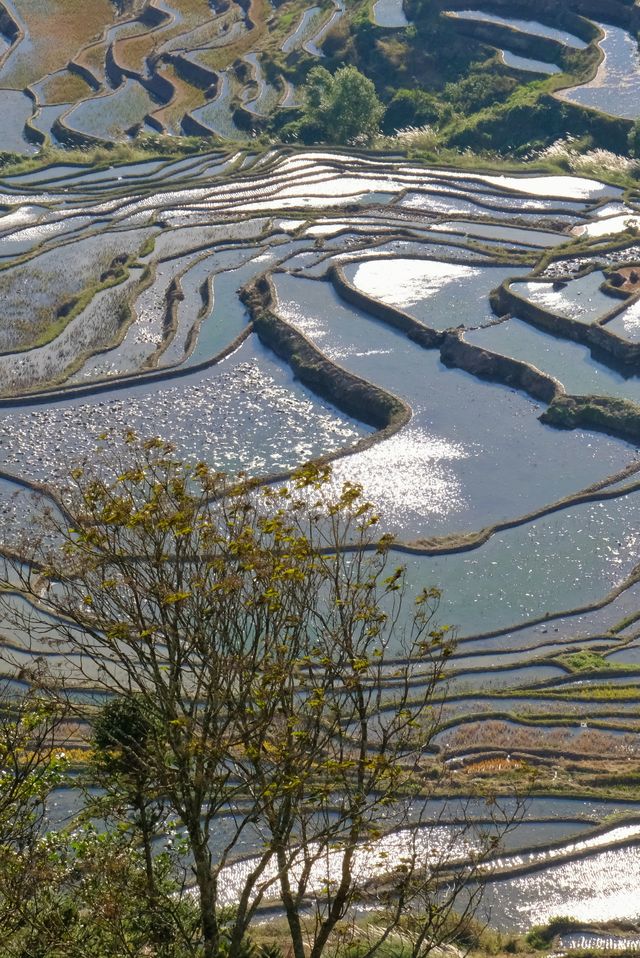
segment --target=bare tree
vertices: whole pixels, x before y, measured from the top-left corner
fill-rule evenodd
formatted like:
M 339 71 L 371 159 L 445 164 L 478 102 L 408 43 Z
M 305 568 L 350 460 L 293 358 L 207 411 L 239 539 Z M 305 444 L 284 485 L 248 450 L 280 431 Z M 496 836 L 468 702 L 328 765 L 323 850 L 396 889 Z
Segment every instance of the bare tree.
M 386 922 L 367 948 L 372 953 L 419 903 L 422 923 L 413 937 L 416 955 L 423 955 L 452 932 L 449 917 L 462 886 L 493 845 L 470 831 L 469 821 L 454 829 L 435 821 L 428 800 L 441 773 L 431 745 L 438 727 L 445 665 L 453 647 L 449 631 L 435 626 L 438 590 L 411 591 L 402 568 L 392 565 L 391 538 L 377 535 L 377 516 L 354 485 L 335 493 L 325 470 L 304 468 L 284 487 L 260 489 L 243 479 L 232 481 L 201 464 L 193 467 L 175 460 L 172 449 L 158 441 L 139 444 L 131 437 L 123 461 L 107 457 L 106 470 L 76 471 L 64 503 L 74 527 L 50 514 L 40 534 L 22 545 L 23 561 L 5 570 L 27 598 L 45 605 L 52 619 L 11 606 L 5 611 L 32 634 L 45 635 L 66 649 L 64 683 L 71 697 L 76 686 L 98 688 L 135 701 L 146 717 L 144 740 L 136 745 L 137 785 L 163 797 L 186 831 L 199 903 L 203 954 L 210 958 L 224 949 L 234 958 L 262 905 L 279 900 L 286 916 L 294 957 L 320 958 L 336 930 L 363 897 L 384 902 Z M 453 860 L 465 860 L 456 877 L 446 865 Z M 246 846 L 254 853 L 237 863 Z M 224 907 L 234 904 L 232 921 Z

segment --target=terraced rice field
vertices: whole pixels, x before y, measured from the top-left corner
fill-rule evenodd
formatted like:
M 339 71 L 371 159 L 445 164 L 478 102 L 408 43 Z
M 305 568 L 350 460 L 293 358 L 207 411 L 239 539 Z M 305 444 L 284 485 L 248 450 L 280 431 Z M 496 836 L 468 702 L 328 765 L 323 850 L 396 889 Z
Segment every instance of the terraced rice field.
M 431 583 L 444 589 L 439 618 L 457 628 L 439 756 L 451 770 L 451 789 L 463 795 L 472 785 L 506 790 L 520 768 L 537 766 L 536 797 L 487 879 L 494 923 L 523 927 L 549 915 L 548 889 L 561 881 L 575 912 L 595 918 L 638 917 L 637 899 L 627 893 L 639 866 L 637 825 L 595 835 L 592 830 L 614 812 L 628 818 L 638 813 L 629 782 L 640 756 L 637 702 L 640 695 L 640 466 L 637 437 L 610 413 L 561 430 L 540 420 L 575 396 L 587 411 L 596 397 L 628 401 L 627 414 L 640 415 L 640 365 L 634 328 L 638 292 L 611 287 L 610 273 L 640 259 L 635 239 L 623 226 L 640 211 L 620 189 L 588 178 L 468 174 L 379 155 L 281 149 L 267 153 L 221 152 L 98 169 L 59 165 L 1 180 L 0 268 L 0 503 L 4 548 L 15 548 L 32 515 L 29 486 L 54 500 L 71 463 L 91 456 L 102 434 L 130 429 L 174 442 L 180 456 L 263 478 L 281 476 L 313 457 L 333 460 L 336 480 L 359 481 L 397 540 L 392 562 L 405 562 L 413 589 Z M 330 373 L 311 379 L 272 349 L 274 328 L 305 337 L 310 355 L 328 360 Z M 381 408 L 345 401 L 340 379 L 350 373 L 377 387 Z M 3 672 L 23 666 L 31 653 L 24 636 L 4 631 Z M 606 212 L 622 231 L 603 238 L 589 234 Z M 261 276 L 250 313 L 240 296 Z M 44 646 L 37 651 L 55 667 L 61 653 Z M 384 853 L 402 847 L 401 832 L 381 846 Z
M 412 589 L 433 584 L 444 590 L 438 617 L 457 630 L 436 757 L 448 767 L 451 795 L 432 802 L 444 846 L 472 790 L 508 792 L 536 769 L 534 792 L 522 821 L 484 877 L 493 924 L 524 929 L 561 911 L 588 920 L 640 919 L 638 795 L 640 664 L 640 283 L 628 274 L 640 260 L 638 195 L 585 177 L 508 176 L 431 168 L 395 156 L 248 146 L 283 111 L 294 117 L 305 73 L 364 17 L 376 44 L 407 44 L 413 33 L 410 2 L 209 4 L 208 0 L 135 0 L 121 17 L 108 0 L 79 7 L 75 0 L 0 0 L 0 150 L 31 154 L 44 144 L 107 145 L 145 133 L 195 134 L 209 139 L 208 152 L 169 162 L 159 157 L 126 165 L 59 165 L 0 180 L 0 537 L 3 550 L 17 547 L 43 497 L 54 506 L 71 464 L 90 457 L 106 432 L 119 439 L 127 428 L 174 442 L 179 456 L 282 481 L 308 459 L 332 460 L 335 479 L 359 482 L 397 542 L 390 561 L 406 565 Z M 597 111 L 626 122 L 638 117 L 638 8 L 603 3 L 596 19 L 552 23 L 542 11 L 442 2 L 442 13 L 482 60 L 491 56 L 520 84 L 535 80 L 584 117 Z M 12 678 L 36 653 L 55 670 L 65 653 L 0 624 L 3 673 Z M 273 350 L 275 329 L 293 334 L 330 373 L 318 378 Z M 401 854 L 407 834 L 392 832 L 361 861 L 369 877 L 383 870 L 385 856 Z M 352 374 L 378 389 L 379 408 L 345 398 L 342 377 Z M 592 79 L 580 85 L 565 73 L 578 59 Z M 73 789 L 56 796 L 59 818 L 73 807 Z M 480 824 L 490 821 L 484 802 L 473 799 L 471 816 Z M 565 949 L 592 945 L 596 939 L 567 936 Z M 96 694 L 87 675 L 78 699 L 92 701 Z M 231 868 L 225 878 L 230 903 L 238 876 Z M 240 292 L 254 290 L 251 312 Z
M 353 1 L 347 8 L 342 0 L 314 4 L 290 0 L 275 6 L 263 0 L 228 0 L 216 6 L 205 0 L 140 0 L 119 6 L 112 0 L 93 2 L 89 14 L 77 0 L 4 0 L 0 4 L 0 107 L 3 118 L 1 150 L 27 154 L 47 145 L 97 146 L 150 134 L 193 135 L 244 142 L 264 133 L 275 136 L 286 122 L 299 116 L 300 89 L 309 70 L 321 60 L 333 69 L 351 56 L 349 44 L 363 46 L 362 30 L 388 62 L 367 65 L 361 55 L 357 63 L 369 71 L 386 103 L 392 98 L 395 86 L 422 85 L 443 92 L 431 76 L 395 76 L 393 51 L 429 46 L 430 24 L 412 21 L 412 0 Z M 573 105 L 591 131 L 593 110 L 623 120 L 636 119 L 640 76 L 634 37 L 640 27 L 638 7 L 609 10 L 606 3 L 593 21 L 584 19 L 578 0 L 570 4 L 561 24 L 515 3 L 516 16 L 506 1 L 491 9 L 440 0 L 436 7 L 449 31 L 474 53 L 478 64 L 492 65 L 518 85 L 543 80 L 546 91 Z M 461 116 L 442 135 L 454 137 Z

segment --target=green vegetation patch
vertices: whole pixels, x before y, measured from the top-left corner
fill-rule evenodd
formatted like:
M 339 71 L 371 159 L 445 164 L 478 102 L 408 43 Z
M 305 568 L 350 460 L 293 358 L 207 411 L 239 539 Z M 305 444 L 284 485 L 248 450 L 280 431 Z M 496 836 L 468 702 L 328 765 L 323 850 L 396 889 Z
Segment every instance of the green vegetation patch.
M 576 652 L 559 656 L 557 660 L 573 672 L 598 671 L 608 669 L 612 667 L 606 658 L 602 653 L 587 650 L 585 649 Z
M 592 428 L 636 442 L 640 442 L 640 406 L 633 402 L 620 398 L 591 396 L 581 397 L 561 395 L 555 398 L 539 419 L 544 423 L 565 429 Z

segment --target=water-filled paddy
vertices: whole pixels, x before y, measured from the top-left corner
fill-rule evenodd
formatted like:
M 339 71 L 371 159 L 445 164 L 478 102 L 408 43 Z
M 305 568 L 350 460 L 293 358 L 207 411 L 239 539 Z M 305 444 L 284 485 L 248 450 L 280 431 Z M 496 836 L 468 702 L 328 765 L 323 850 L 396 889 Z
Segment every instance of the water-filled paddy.
M 54 144 L 58 142 L 52 129 L 54 123 L 65 112 L 70 109 L 70 104 L 59 104 L 57 105 L 45 106 L 41 107 L 37 115 L 32 120 L 32 125 L 46 135 L 50 140 Z
M 555 40 L 576 49 L 584 49 L 587 45 L 584 41 L 568 31 L 562 30 L 536 20 L 523 19 L 515 17 L 505 17 L 475 9 L 458 10 L 452 15 L 461 19 L 476 20 L 511 27 L 526 33 Z
M 284 469 L 303 462 L 313 456 L 348 445 L 370 432 L 316 399 L 292 379 L 291 373 L 253 338 L 220 365 L 159 387 L 156 383 L 115 390 L 107 397 L 100 393 L 92 400 L 73 400 L 16 411 L 0 411 L 0 447 L 3 467 L 51 482 L 65 475 L 71 461 L 79 461 L 99 444 L 99 436 L 110 429 L 120 436 L 127 427 L 145 436 L 157 434 L 176 443 L 179 454 L 191 459 L 207 459 L 217 468 L 232 471 L 247 469 L 255 474 Z
M 339 364 L 410 402 L 413 420 L 396 436 L 336 465 L 337 477 L 362 482 L 367 494 L 379 505 L 388 524 L 408 538 L 476 529 L 503 518 L 524 514 L 620 469 L 632 457 L 626 444 L 583 433 L 564 434 L 538 423 L 540 408 L 519 394 L 501 386 L 481 382 L 463 372 L 447 370 L 440 362 L 437 351 L 424 351 L 401 334 L 343 303 L 329 284 L 278 273 L 275 278 L 280 313 L 313 340 L 323 352 Z M 501 424 L 499 432 L 492 427 L 496 414 Z M 550 471 L 546 465 L 553 460 L 559 468 Z
M 24 135 L 24 127 L 27 119 L 31 117 L 33 110 L 33 102 L 26 94 L 21 91 L 5 89 L 0 89 L 0 113 L 2 117 L 2 150 L 28 154 L 37 152 L 37 147 L 29 142 Z
M 295 30 L 286 38 L 282 45 L 282 51 L 286 54 L 291 52 L 303 44 L 306 39 L 313 34 L 318 18 L 318 16 L 321 12 L 321 8 L 317 6 L 312 6 L 305 10 Z
M 561 382 L 568 393 L 579 395 L 609 395 L 627 399 L 640 403 L 640 378 L 636 376 L 625 377 L 615 370 L 594 360 L 589 348 L 575 342 L 554 337 L 516 318 L 512 318 L 497 325 L 482 329 L 466 331 L 464 339 L 485 349 L 529 363 Z
M 227 71 L 221 74 L 221 83 L 215 98 L 193 112 L 194 118 L 213 132 L 230 139 L 242 139 L 246 136 L 238 128 L 233 120 L 231 102 L 234 90 Z
M 476 634 L 506 628 L 517 623 L 590 604 L 621 584 L 640 559 L 640 537 L 637 532 L 640 500 L 637 493 L 620 499 L 586 504 L 556 513 L 514 529 L 496 534 L 479 550 L 432 558 L 420 558 L 398 554 L 398 561 L 407 564 L 408 574 L 416 584 L 435 584 L 444 591 L 439 616 L 442 622 L 454 624 L 462 634 Z
M 22 537 L 29 528 L 33 511 L 42 507 L 42 500 L 33 492 L 18 481 L 11 481 L 3 475 L 0 479 L 0 539 L 5 541 Z
M 559 286 L 554 283 L 534 281 L 514 285 L 514 292 L 549 311 L 585 323 L 590 323 L 601 318 L 620 305 L 620 301 L 602 292 L 600 288 L 604 281 L 604 276 L 600 271 L 596 270 L 584 276 Z
M 265 79 L 259 59 L 256 54 L 248 54 L 243 58 L 251 65 L 253 72 L 257 90 L 253 95 L 247 97 L 244 101 L 245 108 L 258 115 L 265 115 L 272 111 L 278 104 L 281 97 L 281 91 L 271 84 Z
M 402 0 L 376 0 L 373 6 L 373 15 L 374 21 L 378 26 L 390 28 L 402 28 L 408 25 L 408 21 L 404 12 Z
M 503 60 L 506 65 L 515 69 L 522 70 L 529 72 L 551 75 L 561 72 L 560 67 L 553 63 L 518 55 L 508 50 L 504 49 L 499 52 Z
M 626 30 L 607 24 L 601 24 L 601 28 L 605 35 L 600 44 L 604 54 L 604 59 L 599 68 L 596 77 L 588 83 L 562 92 L 560 96 L 572 102 L 617 116 L 632 119 L 640 117 L 640 56 L 635 39 Z
M 636 640 L 623 649 L 612 653 L 607 657 L 608 662 L 618 665 L 630 665 L 640 667 L 640 644 Z
M 489 293 L 506 279 L 519 273 L 516 267 L 482 267 L 423 260 L 395 258 L 385 262 L 383 267 L 375 259 L 345 266 L 345 275 L 358 288 L 373 298 L 402 309 L 430 328 L 441 330 L 461 325 L 474 327 L 495 319 L 488 302 Z
M 578 838 L 585 833 L 589 842 L 590 823 L 605 815 L 634 808 L 624 803 L 599 803 L 586 800 L 566 801 L 562 799 L 552 800 L 534 798 L 527 805 L 525 817 L 507 833 L 504 839 L 505 848 L 513 850 L 544 844 L 562 837 Z M 473 824 L 473 830 L 498 830 L 504 818 L 516 811 L 514 803 L 507 798 L 500 799 L 498 808 L 489 808 L 486 803 L 464 797 L 460 800 L 446 799 L 439 803 L 427 802 L 420 812 L 428 819 L 433 815 L 433 825 L 421 828 L 424 837 L 419 834 L 419 848 L 439 844 L 438 835 L 454 840 L 456 824 L 467 817 Z M 409 836 L 406 831 L 390 833 L 373 846 L 370 857 L 374 865 L 379 850 L 383 859 L 391 853 L 399 854 Z M 244 855 L 256 854 L 261 846 L 260 836 L 249 830 L 240 844 Z M 237 876 L 248 863 L 241 862 L 230 868 L 224 876 L 225 883 L 234 886 Z M 220 818 L 220 833 L 214 840 L 216 844 L 223 841 L 228 827 L 224 816 Z M 57 793 L 61 810 L 71 800 Z M 390 820 L 382 822 L 385 828 L 392 828 L 394 823 Z M 578 817 L 572 820 L 571 814 Z
M 470 279 L 477 271 L 468 269 L 468 265 L 475 263 L 492 268 L 491 252 L 466 243 L 462 237 L 452 236 L 452 242 L 447 243 L 447 234 L 442 235 L 443 244 L 431 245 L 434 239 L 428 236 L 426 244 L 410 240 L 394 240 L 372 247 L 350 241 L 358 239 L 357 234 L 345 234 L 327 242 L 323 248 L 337 250 L 341 247 L 347 247 L 347 252 L 335 257 L 335 263 L 345 264 L 357 261 L 384 258 L 395 286 L 396 291 L 403 286 L 405 279 L 413 289 L 413 297 L 423 278 L 426 298 L 438 289 L 441 281 L 453 280 L 458 276 L 461 281 Z M 444 267 L 438 260 L 448 262 L 448 268 Z M 371 264 L 368 268 L 372 272 L 376 264 Z M 415 258 L 422 259 L 422 266 Z M 510 276 L 515 271 L 512 266 Z
M 597 220 L 575 227 L 572 231 L 573 235 L 594 237 L 607 236 L 625 231 L 632 227 L 636 227 L 640 221 L 638 215 L 630 208 L 622 204 L 608 204 L 609 208 L 615 211 L 617 215 L 602 214 Z
M 468 216 L 485 216 L 494 219 L 506 219 L 511 223 L 515 217 L 534 220 L 537 226 L 542 218 L 546 204 L 541 205 L 540 201 L 518 197 L 482 195 L 470 200 L 443 193 L 431 195 L 409 191 L 399 203 L 400 208 L 423 211 L 429 213 Z M 557 201 L 548 216 L 555 223 L 564 222 L 568 224 L 575 221 L 575 204 Z
M 640 342 L 640 302 L 636 301 L 620 313 L 609 322 L 606 325 L 607 330 L 614 332 L 628 341 L 636 343 Z
M 90 358 L 70 382 L 134 373 L 145 366 L 163 367 L 174 366 L 184 362 L 187 367 L 210 361 L 232 343 L 246 328 L 248 320 L 247 313 L 237 294 L 238 289 L 266 267 L 280 252 L 277 247 L 268 255 L 258 247 L 241 247 L 207 255 L 201 251 L 187 253 L 157 266 L 154 283 L 136 300 L 136 317 L 120 345 L 101 356 Z M 164 331 L 169 290 L 176 271 L 180 277 L 181 294 L 176 311 L 177 328 L 174 336 L 167 341 Z M 204 297 L 207 286 L 209 299 L 208 306 Z
M 354 866 L 361 875 L 382 877 L 388 868 L 387 859 L 396 859 L 410 849 L 421 856 L 425 861 L 439 861 L 468 855 L 471 850 L 479 845 L 479 837 L 472 828 L 464 838 L 456 829 L 443 823 L 419 827 L 416 831 L 405 829 L 390 832 L 358 851 L 354 859 Z M 250 860 L 237 862 L 224 869 L 221 875 L 222 886 L 231 901 L 233 893 L 251 864 Z M 330 854 L 318 865 L 314 866 L 311 879 L 313 888 L 335 878 L 339 859 Z M 502 894 L 502 886 L 507 887 L 506 882 L 492 882 L 482 901 L 482 913 L 489 913 L 490 903 L 497 904 L 493 888 L 499 889 Z M 601 839 L 588 837 L 582 842 L 578 841 L 566 847 L 599 847 Z M 611 835 L 622 834 L 635 835 L 637 825 L 611 830 Z M 524 927 L 513 922 L 513 915 L 518 913 L 517 907 L 515 912 L 511 911 L 508 920 L 499 922 L 501 928 Z M 537 894 L 530 904 L 530 910 L 535 913 L 542 903 Z M 558 865 L 548 870 L 557 878 L 563 874 L 560 870 L 568 866 Z M 556 904 L 561 901 L 561 894 L 565 889 L 560 885 L 552 899 Z M 523 838 L 531 836 L 532 826 L 525 825 L 522 832 Z M 492 832 L 500 820 L 498 810 L 493 826 L 489 822 L 486 826 Z M 593 856 L 593 862 L 609 852 L 602 852 Z M 637 878 L 638 864 L 634 861 L 633 877 Z M 558 914 L 557 906 L 555 911 L 548 913 L 547 918 Z M 513 884 L 517 887 L 524 879 L 515 879 Z M 525 929 L 535 922 L 529 921 Z M 525 912 L 526 904 L 520 911 Z M 551 826 L 550 835 L 555 830 Z M 529 889 L 525 884 L 525 894 Z M 495 912 L 492 917 L 495 925 Z M 639 913 L 636 908 L 634 917 Z
M 434 328 L 484 326 L 467 336 L 508 349 L 573 378 L 567 388 L 635 389 L 635 384 L 600 366 L 577 344 L 552 340 L 514 320 L 494 327 L 487 294 L 507 276 L 525 277 L 545 248 L 565 241 L 558 229 L 590 222 L 590 205 L 601 198 L 617 216 L 620 190 L 583 177 L 516 177 L 422 168 L 413 162 L 308 152 L 192 156 L 170 164 L 157 159 L 97 170 L 68 165 L 6 179 L 2 198 L 12 209 L 0 222 L 7 253 L 45 242 L 45 252 L 3 273 L 5 302 L 21 323 L 6 326 L 1 344 L 6 351 L 19 332 L 24 347 L 35 343 L 34 312 L 43 326 L 50 318 L 51 290 L 62 303 L 80 292 L 87 275 L 98 279 L 123 250 L 136 257 L 131 320 L 120 344 L 86 361 L 73 376 L 73 393 L 0 411 L 0 465 L 17 475 L 56 482 L 76 460 L 91 456 L 101 433 L 130 427 L 144 436 L 159 434 L 176 444 L 178 454 L 230 469 L 246 468 L 256 475 L 288 468 L 316 455 L 347 450 L 372 431 L 311 394 L 254 335 L 223 362 L 199 370 L 248 327 L 249 316 L 237 289 L 264 270 L 299 268 L 320 274 L 335 260 L 371 295 L 396 304 Z M 437 348 L 429 351 L 339 299 L 330 283 L 277 272 L 276 285 L 290 317 L 332 360 L 409 402 L 413 419 L 400 433 L 336 463 L 337 478 L 356 479 L 404 540 L 480 529 L 497 520 L 520 515 L 605 478 L 635 460 L 633 446 L 587 431 L 558 432 L 537 422 L 543 407 L 522 394 L 441 365 Z M 389 561 L 407 564 L 411 587 L 432 583 L 445 589 L 438 618 L 469 638 L 455 654 L 453 689 L 474 693 L 454 706 L 456 717 L 476 711 L 546 712 L 556 723 L 589 721 L 587 693 L 598 693 L 598 678 L 575 675 L 544 657 L 590 645 L 606 653 L 617 641 L 605 632 L 631 615 L 624 637 L 631 638 L 639 588 L 631 588 L 598 611 L 554 618 L 564 610 L 601 601 L 624 581 L 640 558 L 636 519 L 638 494 L 568 508 L 494 535 L 476 550 L 434 558 L 396 551 Z M 510 848 L 560 840 L 599 820 L 599 810 L 578 805 L 533 806 Z M 592 708 L 602 722 L 630 723 L 637 676 L 621 673 L 615 702 L 604 699 Z M 124 372 L 132 378 L 125 388 L 107 380 L 93 395 L 87 379 Z M 506 249 L 518 266 L 498 265 L 478 244 Z M 20 497 L 12 513 L 22 529 L 28 523 L 29 506 Z M 76 335 L 52 340 L 73 349 L 91 329 L 89 323 Z M 540 683 L 547 681 L 558 693 L 546 706 Z M 86 309 L 81 315 L 101 328 L 100 313 Z M 582 299 L 580 280 L 564 293 Z M 1 491 L 1 507 L 10 501 L 10 482 Z M 159 367 L 146 378 L 139 376 L 156 359 Z M 392 204 L 408 189 L 404 205 Z
M 303 49 L 312 56 L 319 57 L 323 57 L 322 46 L 325 39 L 343 16 L 345 7 L 344 0 L 334 0 L 334 5 L 335 9 L 331 15 L 309 39 L 304 41 L 302 45 Z
M 461 233 L 464 237 L 472 237 L 482 239 L 499 240 L 519 245 L 538 247 L 548 247 L 562 245 L 570 238 L 561 233 L 516 227 L 511 227 L 498 224 L 459 220 L 451 220 L 451 221 L 434 225 L 431 229 L 436 232 L 443 230 L 450 230 Z
M 515 620 L 510 624 L 518 628 L 504 627 L 491 637 L 469 638 L 469 632 L 460 632 L 459 651 L 463 654 L 469 650 L 477 652 L 481 651 L 490 653 L 494 650 L 526 649 L 544 643 L 548 645 L 574 639 L 582 639 L 585 643 L 592 636 L 603 635 L 618 625 L 628 616 L 635 613 L 640 607 L 640 586 L 632 585 L 601 607 L 577 614 L 557 616 L 562 608 L 553 609 L 548 617 L 531 625 Z M 605 600 L 609 587 L 608 583 L 599 596 L 594 593 L 591 597 L 591 601 Z M 474 630 L 471 634 L 482 634 L 482 630 Z
M 4 271 L 0 277 L 0 293 L 7 311 L 4 322 L 0 323 L 0 348 L 4 353 L 27 348 L 52 321 L 58 309 L 92 283 L 96 284 L 117 255 L 135 253 L 150 235 L 148 230 L 141 229 L 85 238 L 81 243 L 66 244 L 45 252 L 24 264 Z M 11 361 L 5 357 L 0 361 L 12 376 L 15 372 L 11 367 Z
M 128 79 L 114 92 L 87 100 L 72 110 L 63 120 L 66 124 L 76 130 L 106 140 L 120 139 L 121 131 L 142 124 L 147 113 L 151 112 L 157 105 L 145 88 L 135 81 Z
M 555 915 L 566 914 L 586 923 L 613 921 L 617 919 L 637 920 L 640 916 L 637 888 L 640 882 L 640 847 L 636 843 L 632 846 L 598 852 L 580 860 L 544 868 L 525 876 L 489 883 L 485 890 L 482 909 L 492 913 L 494 922 L 500 914 L 499 925 L 504 929 L 525 930 L 533 925 L 545 922 Z
M 84 310 L 68 323 L 62 333 L 54 341 L 24 352 L 18 356 L 0 357 L 0 382 L 5 393 L 25 392 L 40 389 L 66 376 L 84 356 L 109 348 L 118 337 L 121 318 L 128 299 L 141 282 L 142 268 L 132 268 L 124 282 L 98 291 Z

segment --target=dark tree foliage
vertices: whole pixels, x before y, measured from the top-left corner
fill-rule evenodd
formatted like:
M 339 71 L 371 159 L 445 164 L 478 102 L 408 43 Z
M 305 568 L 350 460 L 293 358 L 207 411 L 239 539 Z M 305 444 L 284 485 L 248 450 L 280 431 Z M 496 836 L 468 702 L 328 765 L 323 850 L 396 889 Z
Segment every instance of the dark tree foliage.
M 437 123 L 451 111 L 434 95 L 419 89 L 401 89 L 396 92 L 387 108 L 384 119 L 384 131 L 392 135 L 397 130 L 412 126 L 420 126 Z
M 319 130 L 326 141 L 346 144 L 360 137 L 367 139 L 379 131 L 380 122 L 384 113 L 384 107 L 378 97 L 373 83 L 352 65 L 337 70 L 333 75 L 323 67 L 316 67 L 311 70 L 303 89 L 305 121 Z
M 455 83 L 449 84 L 445 87 L 444 96 L 450 102 L 454 109 L 465 114 L 473 113 L 496 102 L 504 102 L 519 84 L 515 78 L 496 74 L 489 71 L 475 72 Z

